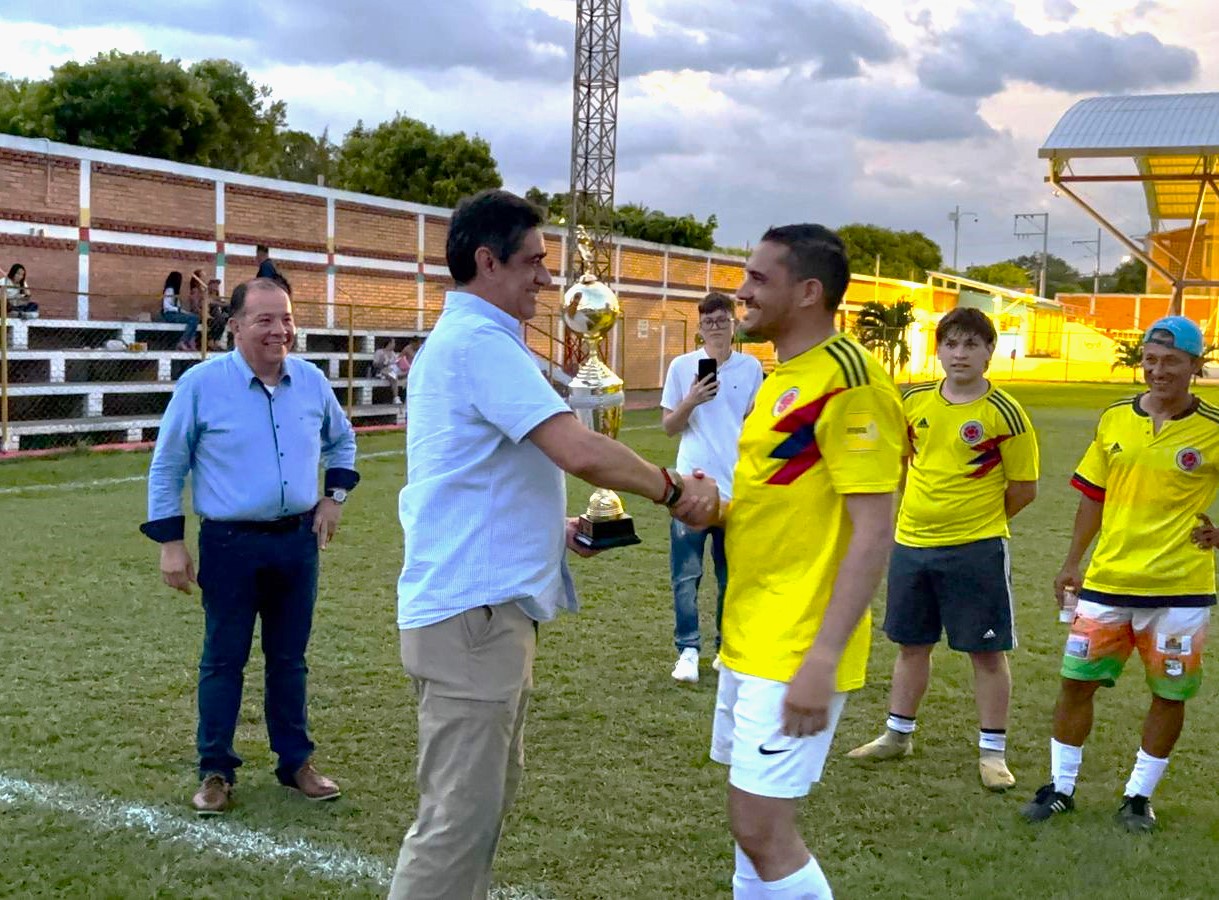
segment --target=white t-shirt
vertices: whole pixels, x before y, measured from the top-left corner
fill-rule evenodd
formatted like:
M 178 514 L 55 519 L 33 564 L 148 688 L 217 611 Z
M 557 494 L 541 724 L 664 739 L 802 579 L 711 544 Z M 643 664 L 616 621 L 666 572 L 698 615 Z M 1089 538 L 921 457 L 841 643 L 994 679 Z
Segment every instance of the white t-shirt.
M 698 467 L 715 479 L 724 499 L 731 499 L 733 474 L 738 455 L 738 443 L 744 420 L 764 377 L 760 362 L 750 355 L 733 351 L 726 362 L 720 365 L 717 372 L 719 391 L 713 399 L 696 407 L 691 413 L 685 430 L 681 433 L 676 464 L 679 473 L 687 475 Z M 710 358 L 703 348 L 677 357 L 670 363 L 662 394 L 661 407 L 668 411 L 675 410 L 691 389 L 697 378 L 699 360 Z
M 162 312 L 168 312 L 181 311 L 173 287 L 165 287 L 163 294 Z

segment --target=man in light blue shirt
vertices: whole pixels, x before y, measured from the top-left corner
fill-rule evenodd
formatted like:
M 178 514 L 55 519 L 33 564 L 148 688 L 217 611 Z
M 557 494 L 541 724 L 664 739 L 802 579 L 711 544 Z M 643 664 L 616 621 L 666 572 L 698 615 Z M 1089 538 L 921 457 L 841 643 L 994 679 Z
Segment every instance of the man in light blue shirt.
M 648 497 L 696 527 L 719 510 L 715 481 L 698 473 L 684 477 L 644 461 L 624 445 L 585 428 L 546 381 L 521 338 L 521 324 L 535 314 L 538 292 L 551 284 L 539 211 L 517 196 L 489 190 L 461 202 L 451 219 L 445 255 L 458 290 L 448 293 L 443 314 L 413 364 L 408 378 L 407 483 L 400 497 L 400 516 L 405 534 L 405 561 L 398 585 L 398 616 L 403 664 L 418 693 L 419 812 L 405 838 L 389 894 L 399 900 L 486 897 L 503 818 L 514 797 L 523 768 L 523 734 L 538 624 L 578 605 L 564 552 L 589 553 L 574 541 L 576 520 L 566 518 L 565 471 L 598 486 Z
M 290 299 L 283 289 L 270 279 L 256 279 L 233 291 L 230 325 L 237 349 L 191 368 L 180 379 L 163 418 L 149 471 L 148 518 L 140 530 L 161 545 L 161 576 L 168 585 L 187 594 L 196 580 L 193 562 L 185 545 L 182 491 L 189 472 L 194 512 L 201 517 L 198 583 L 202 589 L 206 628 L 198 681 L 198 743 L 200 788 L 191 801 L 200 815 L 216 815 L 228 809 L 239 759 L 232 746 L 256 617 L 262 617 L 267 727 L 280 782 L 317 801 L 339 797 L 338 785 L 312 768 L 313 744 L 307 730 L 305 657 L 316 594 L 319 552 L 335 534 L 347 493 L 357 485 L 355 435 L 324 374 L 310 363 L 287 355 L 296 338 Z M 325 498 L 318 500 L 318 462 L 325 465 Z

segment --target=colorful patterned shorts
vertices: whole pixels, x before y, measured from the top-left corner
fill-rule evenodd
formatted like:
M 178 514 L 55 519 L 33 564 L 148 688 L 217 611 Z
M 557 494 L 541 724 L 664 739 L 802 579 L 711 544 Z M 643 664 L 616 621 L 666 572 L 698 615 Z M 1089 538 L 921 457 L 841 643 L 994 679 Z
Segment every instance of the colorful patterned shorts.
M 1211 608 L 1177 607 L 1149 608 L 1119 607 L 1080 600 L 1065 647 L 1061 675 L 1071 680 L 1099 682 L 1112 687 L 1136 647 L 1145 666 L 1147 681 L 1153 694 L 1167 700 L 1186 700 L 1197 694 L 1202 678 L 1202 656 Z

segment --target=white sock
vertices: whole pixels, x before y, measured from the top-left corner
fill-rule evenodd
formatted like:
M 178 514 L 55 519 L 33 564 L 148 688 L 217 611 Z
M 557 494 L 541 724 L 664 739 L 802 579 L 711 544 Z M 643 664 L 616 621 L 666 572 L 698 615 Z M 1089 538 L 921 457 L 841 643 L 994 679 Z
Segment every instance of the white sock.
M 1136 761 L 1124 792 L 1126 796 L 1141 796 L 1150 798 L 1158 783 L 1165 771 L 1169 762 L 1168 758 L 1157 758 L 1148 754 L 1140 747 L 1136 756 Z
M 761 900 L 765 898 L 763 884 L 750 859 L 739 845 L 735 845 L 735 870 L 732 882 L 734 900 Z
M 1006 729 L 980 729 L 978 746 L 981 751 L 993 751 L 1001 754 L 1005 753 L 1006 745 Z
M 769 900 L 832 900 L 832 891 L 820 867 L 815 858 L 811 857 L 806 865 L 791 875 L 774 882 L 762 882 L 763 892 L 762 896 Z
M 1082 747 L 1078 747 L 1064 744 L 1052 738 L 1051 743 L 1051 769 L 1055 790 L 1069 796 L 1073 795 L 1082 758 Z
M 886 721 L 886 727 L 890 730 L 905 735 L 912 734 L 916 729 L 916 721 L 914 717 L 906 717 L 890 712 Z

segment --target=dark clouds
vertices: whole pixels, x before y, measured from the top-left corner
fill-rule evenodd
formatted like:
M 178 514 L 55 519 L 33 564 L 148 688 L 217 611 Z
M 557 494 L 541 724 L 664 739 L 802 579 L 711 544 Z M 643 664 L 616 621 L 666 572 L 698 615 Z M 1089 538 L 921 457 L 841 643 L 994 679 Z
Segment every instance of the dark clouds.
M 883 63 L 895 60 L 902 54 L 884 22 L 861 7 L 841 0 L 754 0 L 722 4 L 712 14 L 704 0 L 665 0 L 654 7 L 658 21 L 651 35 L 634 27 L 628 16 L 624 28 L 622 59 L 623 75 L 689 69 L 720 74 L 744 69 L 769 70 L 808 64 L 823 78 L 853 77 L 861 73 L 861 63 Z
M 512 0 L 349 0 L 340 4 L 329 0 L 257 0 L 253 2 L 185 0 L 173 5 L 119 0 L 105 4 L 83 0 L 61 0 L 53 4 L 24 0 L 8 0 L 4 17 L 68 27 L 125 24 L 185 29 L 199 34 L 242 39 L 254 45 L 261 61 L 287 64 L 380 63 L 391 68 L 436 71 L 466 66 L 496 77 L 547 80 L 570 78 L 573 23 Z M 723 4 L 711 14 L 702 0 L 667 0 L 654 6 L 659 20 L 654 31 L 641 30 L 631 17 L 629 0 L 624 10 L 622 76 L 683 69 L 719 72 L 809 64 L 826 78 L 857 76 L 863 63 L 884 63 L 899 57 L 900 49 L 881 20 L 846 0 L 755 0 Z
M 1001 92 L 1009 81 L 1022 81 L 1070 93 L 1137 91 L 1186 83 L 1199 73 L 1198 55 L 1188 48 L 1164 44 L 1148 32 L 1112 35 L 1081 27 L 1038 35 L 1017 20 L 1010 4 L 983 4 L 964 13 L 952 27 L 934 36 L 934 48 L 919 61 L 917 69 L 921 83 L 927 88 L 958 96 L 985 97 Z
M 1078 11 L 1078 7 L 1070 0 L 1045 0 L 1044 4 L 1045 14 L 1049 19 L 1060 22 L 1069 22 L 1075 15 Z

